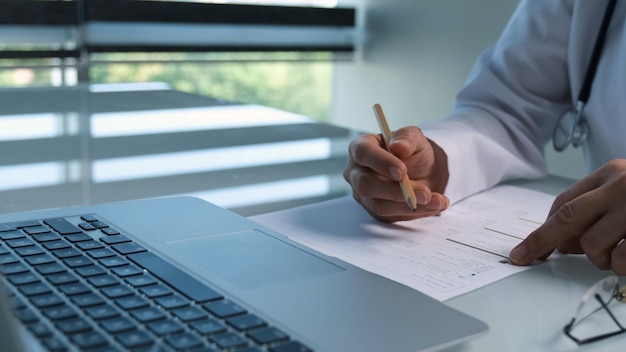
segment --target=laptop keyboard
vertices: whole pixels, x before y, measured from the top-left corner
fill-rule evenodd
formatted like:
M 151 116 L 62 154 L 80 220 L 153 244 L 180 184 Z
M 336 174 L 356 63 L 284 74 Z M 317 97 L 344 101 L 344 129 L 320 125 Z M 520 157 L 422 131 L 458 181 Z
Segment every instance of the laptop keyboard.
M 113 225 L 94 214 L 78 217 L 0 223 L 0 273 L 12 299 L 15 316 L 51 351 L 172 351 L 303 352 L 311 350 L 279 329 L 222 294 L 151 252 L 126 236 Z

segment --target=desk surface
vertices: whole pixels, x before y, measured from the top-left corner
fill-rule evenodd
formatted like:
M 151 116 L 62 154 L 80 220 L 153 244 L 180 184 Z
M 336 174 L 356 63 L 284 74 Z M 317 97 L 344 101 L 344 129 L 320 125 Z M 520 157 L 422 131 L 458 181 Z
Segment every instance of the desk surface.
M 56 88 L 37 88 L 0 90 L 0 149 L 6 152 L 0 153 L 0 213 L 90 204 L 131 199 L 185 194 L 197 196 L 247 216 L 345 195 L 349 188 L 341 176 L 346 160 L 347 144 L 357 134 L 342 128 L 313 122 L 302 116 L 260 106 L 237 104 L 172 90 L 159 84 L 139 87 L 126 85 Z
M 577 306 L 587 289 L 599 280 L 612 274 L 610 271 L 602 271 L 591 265 L 584 255 L 566 255 L 544 263 L 531 269 L 511 276 L 479 289 L 446 301 L 447 304 L 482 320 L 490 326 L 490 332 L 483 337 L 465 344 L 449 348 L 446 352 L 491 351 L 621 351 L 626 349 L 626 334 L 580 347 L 566 337 L 563 332 L 564 327 L 572 317 Z M 555 177 L 550 177 L 539 181 L 527 181 L 511 182 L 515 184 L 555 195 L 573 183 L 571 180 Z M 622 322 L 626 321 L 626 309 L 619 307 L 618 315 Z
M 312 122 L 301 116 L 263 107 L 235 104 L 158 87 L 146 90 L 124 87 L 120 90 L 84 88 L 0 90 L 0 148 L 6 152 L 0 153 L 0 213 L 46 208 L 71 206 L 129 199 L 186 194 L 198 196 L 248 216 L 346 195 L 350 191 L 341 175 L 346 162 L 347 145 L 358 134 L 341 128 Z M 566 256 L 447 301 L 449 305 L 483 320 L 490 325 L 490 332 L 477 340 L 449 349 L 449 351 L 571 351 L 579 349 L 563 336 L 562 329 L 570 318 L 582 294 L 593 283 L 609 274 L 596 269 L 582 256 Z M 552 178 L 543 181 L 518 184 L 551 193 L 558 192 L 570 183 L 566 180 Z M 579 350 L 622 351 L 626 335 L 594 344 Z

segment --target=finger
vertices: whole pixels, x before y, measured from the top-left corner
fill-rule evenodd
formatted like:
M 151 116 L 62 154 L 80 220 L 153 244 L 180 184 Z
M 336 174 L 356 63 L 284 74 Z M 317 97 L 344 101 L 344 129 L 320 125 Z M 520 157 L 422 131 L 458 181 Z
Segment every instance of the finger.
M 348 181 L 352 186 L 353 190 L 364 198 L 375 198 L 377 199 L 393 201 L 406 204 L 401 188 L 398 182 L 375 172 L 371 169 L 359 166 L 353 166 L 348 172 Z M 418 193 L 421 195 L 425 192 L 420 190 Z
M 413 188 L 417 190 L 416 194 L 425 197 L 424 201 L 420 200 L 417 208 L 415 212 L 409 209 L 403 195 L 402 190 L 398 182 L 389 179 L 370 170 L 359 166 L 352 167 L 344 176 L 353 187 L 353 197 L 371 213 L 376 215 L 375 217 L 396 218 L 401 217 L 404 219 L 428 216 L 433 215 L 446 209 L 450 203 L 447 197 L 438 193 L 431 193 L 427 187 L 418 182 L 412 182 Z
M 430 148 L 430 144 L 420 128 L 413 126 L 409 126 L 400 129 L 394 132 L 389 140 L 388 150 L 395 155 L 402 159 L 407 158 L 414 154 L 426 149 Z
M 621 275 L 626 275 L 626 243 L 623 241 L 612 250 L 611 255 L 611 268 L 616 274 Z
M 602 187 L 613 174 L 615 172 L 611 166 L 613 164 L 607 164 L 596 171 L 578 181 L 556 197 L 548 216 L 550 216 L 566 203 L 586 193 Z
M 562 243 L 572 238 L 580 237 L 596 220 L 599 216 L 599 211 L 596 206 L 597 202 L 593 198 L 595 192 L 588 192 L 565 203 L 556 209 L 546 222 L 534 231 L 524 240 L 510 252 L 510 258 L 513 263 L 519 265 L 527 265 L 537 259 L 545 259 Z
M 594 223 L 580 238 L 580 245 L 584 252 L 592 263 L 601 269 L 606 270 L 612 268 L 612 252 L 623 239 L 626 229 L 626 221 L 624 211 L 611 211 L 606 213 L 603 217 Z
M 378 135 L 364 135 L 352 141 L 349 146 L 350 156 L 353 162 L 363 167 L 371 169 L 378 173 L 398 182 L 406 172 L 406 165 L 397 157 L 382 147 L 382 138 Z

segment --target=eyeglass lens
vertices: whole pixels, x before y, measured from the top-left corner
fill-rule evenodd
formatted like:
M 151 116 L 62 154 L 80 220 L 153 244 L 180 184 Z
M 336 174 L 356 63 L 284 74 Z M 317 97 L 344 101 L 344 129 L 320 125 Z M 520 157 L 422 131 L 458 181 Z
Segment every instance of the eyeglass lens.
M 620 323 L 626 319 L 626 305 L 616 304 L 616 295 L 618 295 L 619 285 L 616 277 L 609 277 L 593 285 L 584 295 L 570 324 L 565 329 L 565 333 L 579 344 L 582 344 L 599 340 L 603 338 L 615 335 L 626 331 Z

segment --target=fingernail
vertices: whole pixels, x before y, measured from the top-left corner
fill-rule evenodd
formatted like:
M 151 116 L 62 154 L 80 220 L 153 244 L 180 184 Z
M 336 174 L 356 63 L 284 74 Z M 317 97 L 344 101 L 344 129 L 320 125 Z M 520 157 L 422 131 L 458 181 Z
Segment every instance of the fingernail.
M 419 192 L 415 192 L 416 200 L 417 204 L 423 205 L 427 204 L 426 203 L 427 196 L 425 192 L 421 192 L 417 191 Z
M 402 171 L 397 167 L 393 166 L 389 168 L 389 173 L 392 178 L 393 179 L 398 181 L 401 180 L 402 176 Z
M 430 210 L 438 210 L 443 208 L 444 207 L 444 203 L 438 198 L 432 198 L 430 202 L 427 205 L 426 203 L 426 208 Z
M 520 245 L 516 247 L 510 252 L 509 258 L 514 264 L 523 263 L 524 260 L 528 252 L 526 247 L 522 245 Z

